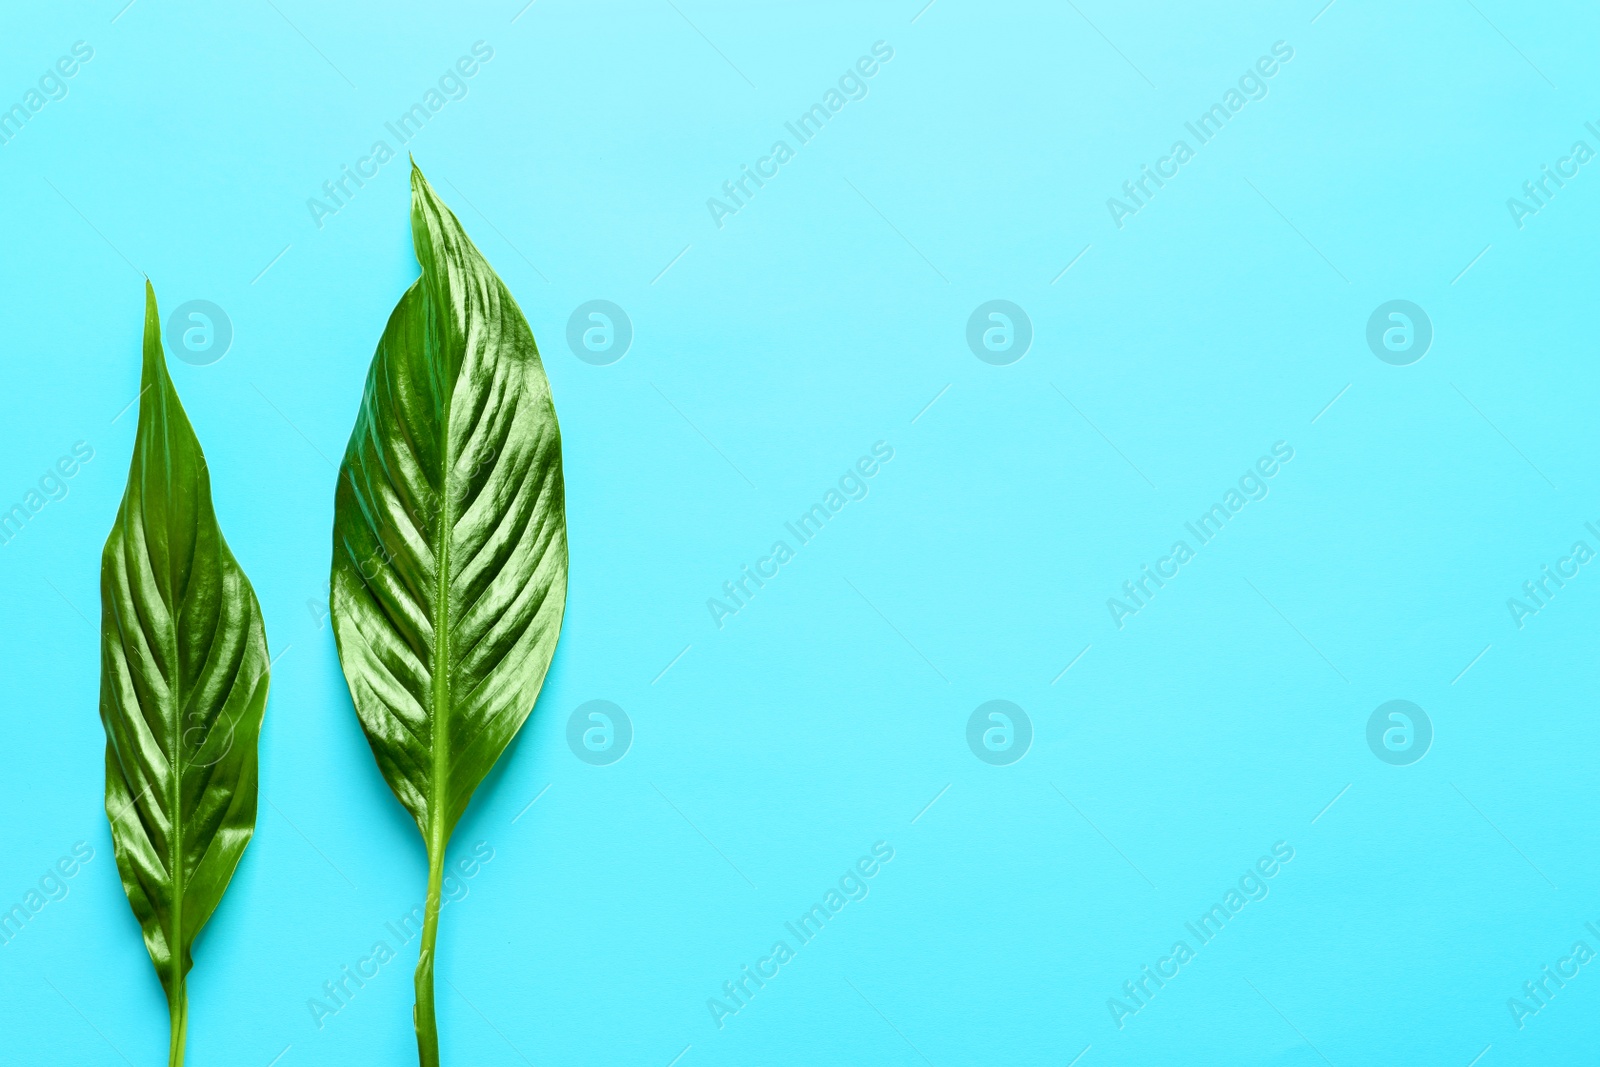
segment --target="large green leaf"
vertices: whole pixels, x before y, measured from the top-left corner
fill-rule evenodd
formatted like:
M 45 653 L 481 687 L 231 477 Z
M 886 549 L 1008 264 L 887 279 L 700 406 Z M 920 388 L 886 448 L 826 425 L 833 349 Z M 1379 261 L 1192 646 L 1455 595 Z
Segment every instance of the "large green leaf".
M 254 591 L 222 537 L 213 509 L 207 463 L 166 369 L 155 296 L 147 281 L 139 419 L 127 486 L 102 557 L 102 676 L 100 713 L 107 736 L 105 801 L 118 871 L 167 996 L 172 1023 L 169 1063 L 181 1065 L 186 1031 L 186 982 L 194 940 L 217 906 L 253 832 L 257 813 L 257 744 L 267 696 L 269 664 L 263 621 Z
M 429 861 L 429 885 L 416 987 L 414 1020 L 423 1067 L 439 1063 L 433 1005 L 433 956 L 445 849 L 473 793 L 531 712 L 555 650 L 566 597 L 567 552 L 560 436 L 549 386 L 530 328 L 509 292 L 414 165 L 410 222 L 421 275 L 395 306 L 372 361 L 359 412 L 339 474 L 335 503 L 330 608 L 339 654 L 355 708 L 382 773 L 423 834 Z

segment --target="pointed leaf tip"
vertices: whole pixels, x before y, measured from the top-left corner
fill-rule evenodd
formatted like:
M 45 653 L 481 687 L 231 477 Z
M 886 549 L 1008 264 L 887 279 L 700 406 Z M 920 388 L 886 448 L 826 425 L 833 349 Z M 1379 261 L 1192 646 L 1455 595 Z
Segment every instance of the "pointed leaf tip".
M 157 300 L 150 280 L 146 278 L 146 294 L 142 349 L 143 364 L 146 372 L 164 376 L 166 369 L 164 350 L 161 341 L 161 326 Z

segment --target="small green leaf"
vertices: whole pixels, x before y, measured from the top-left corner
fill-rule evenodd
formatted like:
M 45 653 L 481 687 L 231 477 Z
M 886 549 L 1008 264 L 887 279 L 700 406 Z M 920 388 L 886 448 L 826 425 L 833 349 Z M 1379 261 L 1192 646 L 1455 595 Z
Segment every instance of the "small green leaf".
M 257 744 L 267 696 L 269 664 L 263 621 L 253 589 L 228 548 L 214 515 L 206 461 L 167 371 L 155 295 L 147 281 L 139 419 L 127 486 L 102 556 L 102 674 L 100 713 L 107 737 L 105 801 L 119 874 L 168 999 L 171 1022 L 169 1064 L 182 1064 L 187 1020 L 186 980 L 196 937 L 219 903 L 254 829 L 257 810 Z
M 439 1064 L 433 996 L 433 962 L 445 852 L 451 833 L 476 789 L 525 721 L 536 701 L 557 643 L 566 593 L 567 551 L 560 436 L 551 393 L 530 328 L 506 287 L 463 231 L 456 218 L 413 165 L 411 222 L 421 275 L 395 306 L 374 356 L 336 489 L 330 607 L 339 654 L 355 708 L 382 774 L 423 835 L 429 860 L 429 884 L 416 986 L 415 1024 L 422 1067 Z

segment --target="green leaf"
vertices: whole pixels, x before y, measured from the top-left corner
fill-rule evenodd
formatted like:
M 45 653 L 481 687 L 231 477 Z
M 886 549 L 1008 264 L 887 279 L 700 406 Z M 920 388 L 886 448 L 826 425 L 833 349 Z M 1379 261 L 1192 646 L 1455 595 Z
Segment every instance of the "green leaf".
M 382 774 L 423 835 L 429 862 L 429 884 L 413 1014 L 423 1067 L 439 1064 L 433 1001 L 433 961 L 445 851 L 452 831 L 477 788 L 527 718 L 537 698 L 557 643 L 566 597 L 567 551 L 560 435 L 550 390 L 531 330 L 508 290 L 413 164 L 411 222 L 421 274 L 394 308 L 375 353 L 336 489 L 330 608 L 339 654 L 355 708 Z
M 217 906 L 254 830 L 257 810 L 257 744 L 267 697 L 269 665 L 263 620 L 253 589 L 230 551 L 215 520 L 206 461 L 166 369 L 155 296 L 147 281 L 139 419 L 127 486 L 102 556 L 102 675 L 100 713 L 107 737 L 105 802 L 119 874 L 168 999 L 171 1020 L 170 1065 L 182 1064 L 187 1018 L 186 982 L 194 940 Z

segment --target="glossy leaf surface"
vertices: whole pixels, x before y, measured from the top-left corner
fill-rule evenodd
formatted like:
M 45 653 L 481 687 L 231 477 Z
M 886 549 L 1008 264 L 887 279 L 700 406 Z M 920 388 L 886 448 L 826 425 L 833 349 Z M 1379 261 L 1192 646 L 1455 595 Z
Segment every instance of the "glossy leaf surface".
M 253 589 L 223 539 L 213 508 L 207 463 L 166 369 L 155 297 L 147 282 L 139 419 L 125 494 L 102 554 L 102 675 L 100 713 L 107 737 L 105 802 L 119 874 L 168 999 L 172 1020 L 170 1064 L 182 1063 L 187 1014 L 186 983 L 196 936 L 215 910 L 254 831 L 257 811 L 257 744 L 267 696 L 269 664 L 263 621 Z
M 567 552 L 560 436 L 551 393 L 530 328 L 510 293 L 418 170 L 413 166 L 411 223 L 421 274 L 392 312 L 373 359 L 336 489 L 330 608 L 342 667 L 378 768 L 425 838 L 430 866 L 428 907 L 417 977 L 416 1022 L 421 1060 L 428 1067 L 438 1062 L 432 1003 L 432 950 L 444 853 L 451 833 L 477 788 L 527 718 L 538 696 L 559 636 L 566 590 Z

